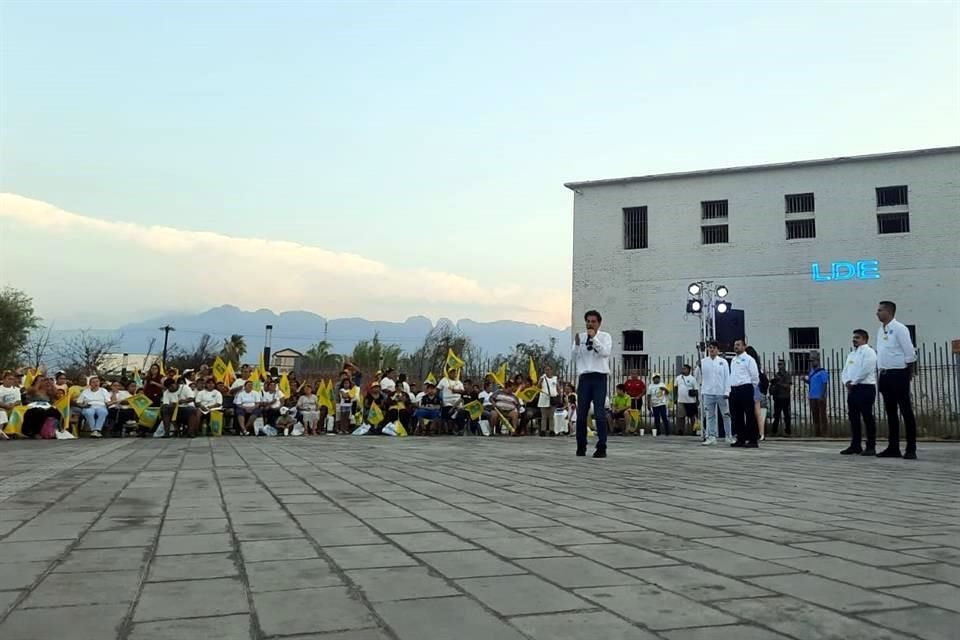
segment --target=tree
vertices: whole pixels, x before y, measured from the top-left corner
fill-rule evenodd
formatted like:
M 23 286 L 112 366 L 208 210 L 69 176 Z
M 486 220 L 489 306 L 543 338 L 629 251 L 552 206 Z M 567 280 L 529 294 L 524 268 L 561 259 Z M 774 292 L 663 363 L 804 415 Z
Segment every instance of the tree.
M 103 373 L 102 369 L 106 363 L 108 354 L 115 352 L 123 337 L 115 335 L 99 336 L 92 334 L 90 330 L 81 330 L 61 343 L 57 350 L 60 368 L 64 370 L 70 379 L 80 379 L 85 376 Z
M 426 336 L 422 345 L 414 351 L 403 355 L 397 368 L 410 376 L 411 380 L 418 381 L 425 379 L 426 375 L 432 371 L 436 375 L 442 375 L 449 348 L 466 361 L 465 369 L 477 375 L 483 375 L 481 371 L 483 359 L 482 352 L 475 346 L 470 338 L 461 333 L 452 324 L 438 324 Z
M 565 359 L 556 352 L 556 340 L 551 338 L 549 344 L 545 345 L 532 341 L 515 345 L 511 352 L 504 357 L 508 364 L 511 375 L 522 374 L 525 378 L 528 371 L 531 356 L 538 371 L 541 375 L 546 367 L 550 365 L 554 372 L 562 377 L 566 364 Z
M 232 334 L 229 339 L 225 339 L 223 346 L 220 352 L 220 356 L 226 361 L 232 363 L 234 367 L 239 367 L 241 363 L 241 359 L 247 351 L 247 347 L 244 337 L 238 334 Z
M 339 355 L 332 353 L 332 344 L 325 339 L 312 346 L 305 352 L 298 363 L 298 367 L 306 371 L 321 371 L 338 365 L 341 358 Z
M 350 360 L 362 370 L 372 372 L 378 369 L 397 368 L 402 352 L 400 345 L 389 345 L 380 341 L 378 333 L 374 333 L 373 339 L 360 341 L 354 348 Z
M 46 327 L 39 326 L 32 331 L 26 343 L 23 348 L 23 357 L 26 364 L 32 368 L 39 368 L 44 362 L 45 357 L 51 345 L 52 324 Z
M 208 334 L 203 334 L 198 343 L 191 349 L 186 349 L 175 344 L 168 348 L 168 354 L 165 366 L 169 368 L 175 368 L 182 372 L 187 369 L 198 370 L 202 364 L 211 364 L 217 355 L 211 342 L 211 336 Z
M 0 290 L 0 370 L 16 368 L 27 344 L 32 330 L 36 329 L 39 325 L 39 318 L 35 315 L 32 299 L 22 291 L 8 287 Z

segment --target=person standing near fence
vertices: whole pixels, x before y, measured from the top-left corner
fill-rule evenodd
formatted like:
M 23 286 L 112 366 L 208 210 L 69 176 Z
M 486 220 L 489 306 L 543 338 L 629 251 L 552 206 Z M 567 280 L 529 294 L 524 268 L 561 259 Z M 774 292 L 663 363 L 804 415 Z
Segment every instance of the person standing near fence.
M 723 417 L 725 428 L 730 432 L 731 418 L 729 409 L 730 381 L 730 370 L 728 362 L 719 355 L 719 344 L 715 341 L 711 341 L 707 348 L 707 357 L 702 359 L 698 368 L 698 375 L 703 402 L 706 437 L 701 444 L 710 446 L 717 444 L 717 412 L 720 411 Z
M 689 420 L 692 428 L 695 423 L 697 414 L 699 389 L 696 379 L 691 373 L 690 365 L 684 364 L 680 374 L 675 377 L 674 388 L 676 394 L 677 410 L 677 435 L 683 435 L 685 421 Z
M 734 350 L 737 354 L 730 365 L 730 408 L 736 441 L 729 446 L 733 447 L 758 448 L 759 433 L 756 414 L 755 397 L 759 383 L 759 370 L 753 357 L 747 354 L 745 339 L 737 339 L 734 344 Z
M 864 329 L 858 329 L 853 332 L 853 350 L 848 357 L 840 377 L 847 390 L 848 411 L 851 428 L 851 445 L 840 453 L 843 455 L 857 454 L 869 456 L 875 456 L 876 425 L 873 413 L 876 396 L 876 384 L 877 354 L 868 343 L 869 335 Z M 861 427 L 861 418 L 866 427 L 866 448 L 862 448 Z
M 821 366 L 820 354 L 814 350 L 810 355 L 810 369 L 804 381 L 808 386 L 808 394 L 810 410 L 813 426 L 813 437 L 821 437 L 825 436 L 827 401 L 826 397 L 829 381 L 829 372 Z
M 782 414 L 784 425 L 784 435 L 791 436 L 791 388 L 793 383 L 790 373 L 786 371 L 784 360 L 779 360 L 776 373 L 771 385 L 771 394 L 773 398 L 774 410 L 774 419 L 772 425 L 772 434 L 777 436 Z
M 587 331 L 575 333 L 574 340 L 573 355 L 578 375 L 577 395 L 576 456 L 585 456 L 587 444 L 587 426 L 591 402 L 593 406 L 598 440 L 593 458 L 605 458 L 607 446 L 607 421 L 606 417 L 607 379 L 610 371 L 609 360 L 612 348 L 612 338 L 610 334 L 600 330 L 602 316 L 597 310 L 589 310 L 584 316 Z
M 903 324 L 895 319 L 896 305 L 893 301 L 880 301 L 876 315 L 882 324 L 877 337 L 878 368 L 879 372 L 878 385 L 879 391 L 883 398 L 889 433 L 887 449 L 877 454 L 877 457 L 901 457 L 899 442 L 899 429 L 900 423 L 898 413 L 902 414 L 905 428 L 906 448 L 902 456 L 906 459 L 916 459 L 916 424 L 910 397 L 910 385 L 917 357 L 916 353 L 908 328 Z

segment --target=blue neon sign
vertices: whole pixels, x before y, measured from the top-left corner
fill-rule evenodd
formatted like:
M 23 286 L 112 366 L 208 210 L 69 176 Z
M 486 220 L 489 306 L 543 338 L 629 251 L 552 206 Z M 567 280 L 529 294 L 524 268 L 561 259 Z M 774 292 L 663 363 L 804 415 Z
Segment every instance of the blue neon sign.
M 830 263 L 829 267 L 822 269 L 819 263 L 811 263 L 811 277 L 813 281 L 818 282 L 853 280 L 871 280 L 880 278 L 879 265 L 879 260 L 861 260 L 856 262 L 840 261 Z

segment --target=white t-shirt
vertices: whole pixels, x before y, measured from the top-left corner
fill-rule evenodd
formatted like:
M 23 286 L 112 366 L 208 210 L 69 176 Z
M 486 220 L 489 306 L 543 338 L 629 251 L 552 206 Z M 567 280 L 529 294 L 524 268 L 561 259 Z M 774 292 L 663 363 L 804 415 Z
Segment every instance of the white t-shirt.
M 19 405 L 21 401 L 21 390 L 17 387 L 12 387 L 0 386 L 0 404 L 4 404 Z
M 697 402 L 697 398 L 690 395 L 690 390 L 698 390 L 698 385 L 696 379 L 693 375 L 681 375 L 676 376 L 675 383 L 675 387 L 678 391 L 678 402 L 682 404 L 685 403 L 689 404 Z
M 197 393 L 187 384 L 182 384 L 178 391 L 179 401 L 182 404 L 189 404 L 189 401 L 194 399 Z
M 543 375 L 540 380 L 540 392 L 537 406 L 540 408 L 545 408 L 550 406 L 550 397 L 559 395 L 558 380 L 557 376 L 549 377 Z
M 667 386 L 662 383 L 651 383 L 648 387 L 647 394 L 649 398 L 649 402 L 651 407 L 666 406 L 669 392 Z
M 119 390 L 114 397 L 112 390 L 110 393 L 110 401 L 114 402 L 118 405 L 123 408 L 129 408 L 129 405 L 126 401 L 132 396 L 129 392 L 125 390 Z
M 261 392 L 253 391 L 248 392 L 243 390 L 234 395 L 234 404 L 242 407 L 246 409 L 254 409 L 261 401 Z
M 196 404 L 203 410 L 209 411 L 211 407 L 223 406 L 222 405 L 223 400 L 221 392 L 215 389 L 211 391 L 205 389 L 197 392 L 195 399 Z
M 162 405 L 172 405 L 179 404 L 180 400 L 180 393 L 179 389 L 174 391 L 164 390 L 162 397 Z
M 459 380 L 444 377 L 439 382 L 437 386 L 438 391 L 441 395 L 443 402 L 443 406 L 448 407 L 458 407 L 461 402 L 461 395 L 464 390 L 463 383 Z
M 261 402 L 268 403 L 268 408 L 274 409 L 278 409 L 282 406 L 283 394 L 279 390 L 271 392 L 265 391 L 261 393 L 262 397 Z
M 105 408 L 109 398 L 109 393 L 105 388 L 101 387 L 94 391 L 88 387 L 83 390 L 79 395 L 77 403 L 82 406 L 89 407 L 100 407 Z
M 246 379 L 238 378 L 231 384 L 230 389 L 231 391 L 242 390 L 245 385 Z
M 492 394 L 484 390 L 478 394 L 478 398 L 484 407 L 490 407 L 491 403 L 489 399 Z

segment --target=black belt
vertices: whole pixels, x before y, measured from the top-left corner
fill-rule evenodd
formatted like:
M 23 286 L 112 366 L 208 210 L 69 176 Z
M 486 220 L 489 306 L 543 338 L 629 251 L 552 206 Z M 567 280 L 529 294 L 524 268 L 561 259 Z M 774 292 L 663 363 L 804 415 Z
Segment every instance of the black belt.
M 887 369 L 878 369 L 878 370 L 880 374 L 892 372 L 897 371 L 906 371 L 909 369 L 907 368 L 889 368 Z

